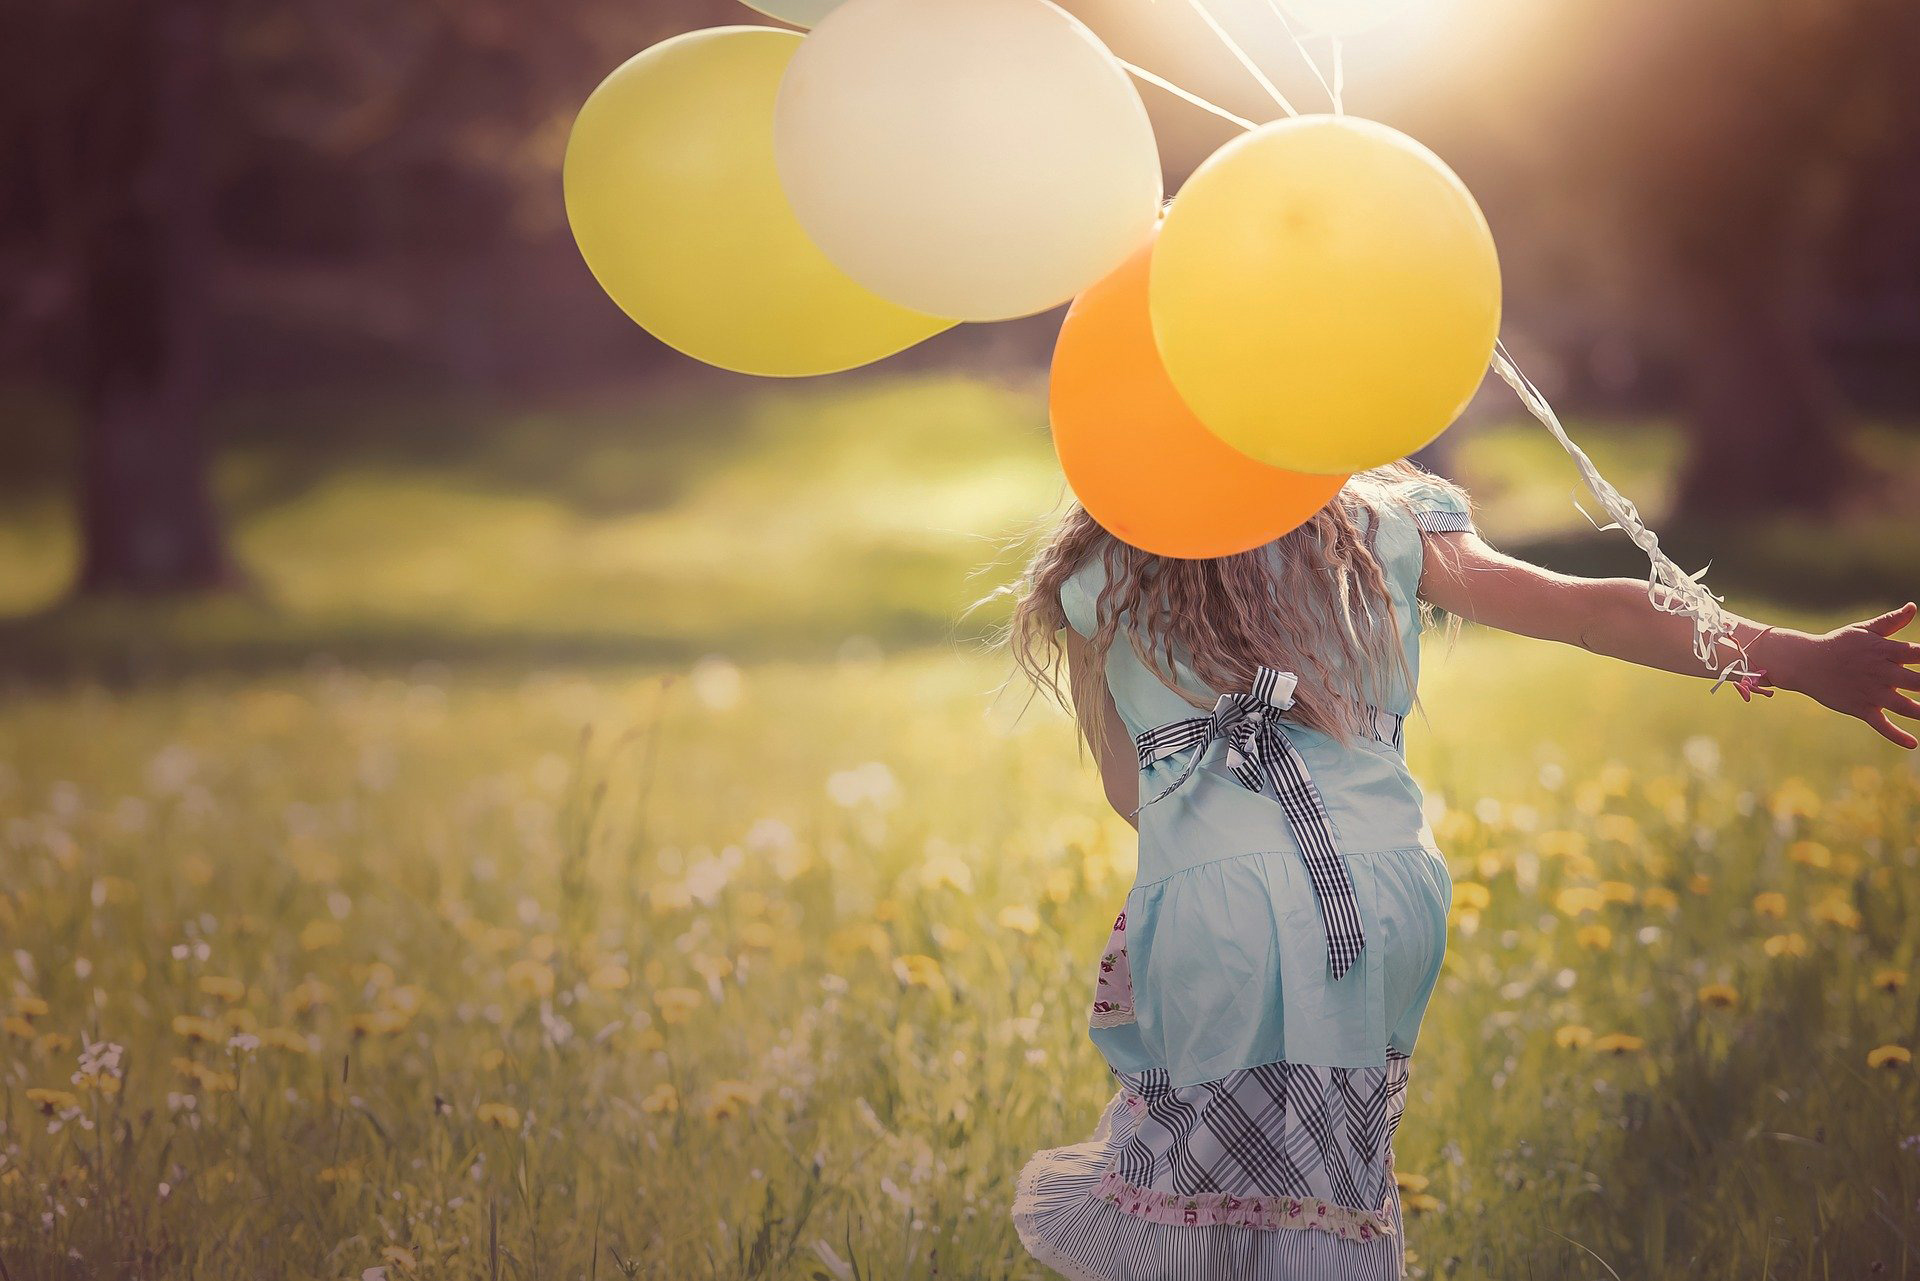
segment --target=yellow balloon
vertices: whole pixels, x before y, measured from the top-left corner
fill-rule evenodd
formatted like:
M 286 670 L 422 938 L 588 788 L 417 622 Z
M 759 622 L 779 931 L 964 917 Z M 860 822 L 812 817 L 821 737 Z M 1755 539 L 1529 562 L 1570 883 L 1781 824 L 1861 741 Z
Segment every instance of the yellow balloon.
M 805 38 L 799 33 L 759 27 L 728 27 L 688 33 L 649 48 L 617 68 L 588 98 L 571 130 L 563 166 L 564 206 L 581 255 L 602 287 L 629 316 L 663 342 L 709 364 L 754 375 L 797 376 L 830 373 L 877 361 L 954 325 L 955 321 L 927 316 L 881 299 L 845 276 L 809 239 L 792 212 L 774 166 L 773 111 L 784 69 Z
M 1154 255 L 1149 296 L 1155 336 L 1168 375 L 1195 416 L 1226 443 L 1271 466 L 1316 473 L 1352 472 L 1394 461 L 1430 443 L 1460 415 L 1487 371 L 1501 320 L 1501 281 L 1496 250 L 1483 214 L 1459 178 L 1427 148 L 1387 126 L 1350 117 L 1306 116 L 1267 125 L 1226 145 L 1199 169 L 1171 205 Z

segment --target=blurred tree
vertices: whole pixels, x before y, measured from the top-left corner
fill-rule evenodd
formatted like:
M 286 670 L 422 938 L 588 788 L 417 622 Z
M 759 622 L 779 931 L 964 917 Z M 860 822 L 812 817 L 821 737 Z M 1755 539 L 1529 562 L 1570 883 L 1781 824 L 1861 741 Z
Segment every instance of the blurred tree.
M 227 376 L 215 321 L 230 296 L 245 292 L 249 250 L 312 252 L 316 232 L 330 271 L 354 258 L 398 262 L 409 303 L 438 297 L 447 362 L 457 377 L 484 384 L 494 361 L 474 281 L 528 232 L 526 208 L 550 235 L 558 222 L 554 164 L 573 110 L 596 81 L 622 59 L 671 32 L 740 13 L 724 0 L 696 0 L 663 8 L 596 0 L 571 7 L 564 22 L 527 0 L 444 0 L 408 6 L 377 0 L 298 0 L 257 8 L 215 0 L 78 0 L 33 9 L 19 78 L 0 97 L 0 119 L 22 143 L 24 191 L 0 203 L 0 223 L 27 226 L 41 264 L 29 295 L 35 320 L 63 322 L 57 347 L 85 419 L 77 488 L 85 553 L 78 591 L 176 591 L 231 585 L 237 579 L 210 486 L 205 422 L 210 391 Z M 301 205 L 330 197 L 340 207 L 321 215 Z
M 210 587 L 231 581 L 232 571 L 209 492 L 201 427 L 208 370 L 207 319 L 212 215 L 208 182 L 218 90 L 217 39 L 222 0 L 183 0 L 159 6 L 132 2 L 57 6 L 48 13 L 50 49 L 63 54 L 33 69 L 43 91 L 35 172 L 44 178 L 48 234 L 68 269 L 75 324 L 73 364 L 89 428 L 80 460 L 80 489 L 85 551 L 82 590 L 148 590 Z
M 1843 284 L 1851 270 L 1848 239 L 1867 205 L 1920 170 L 1920 95 L 1912 90 L 1912 60 L 1920 54 L 1920 7 L 1907 0 L 1638 0 L 1595 0 L 1563 36 L 1582 52 L 1559 81 L 1568 159 L 1588 172 L 1597 210 L 1630 224 L 1619 269 L 1638 275 L 1641 321 L 1676 366 L 1692 445 L 1679 485 L 1679 502 L 1692 514 L 1827 508 L 1860 478 L 1843 426 L 1828 337 L 1837 315 L 1864 302 Z

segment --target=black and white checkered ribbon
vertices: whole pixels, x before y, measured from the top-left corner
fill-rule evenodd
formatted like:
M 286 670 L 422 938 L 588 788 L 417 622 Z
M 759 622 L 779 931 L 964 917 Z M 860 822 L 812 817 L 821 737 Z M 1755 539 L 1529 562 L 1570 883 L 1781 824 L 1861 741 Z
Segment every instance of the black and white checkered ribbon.
M 1169 722 L 1137 735 L 1136 744 L 1142 769 L 1173 754 L 1194 749 L 1182 772 L 1166 787 L 1134 809 L 1133 814 L 1173 793 L 1194 774 L 1209 742 L 1217 736 L 1227 744 L 1227 763 L 1243 786 L 1258 793 L 1270 782 L 1303 854 L 1327 930 L 1329 962 L 1334 979 L 1344 976 L 1366 942 L 1353 883 L 1335 842 L 1333 828 L 1320 793 L 1281 722 L 1280 714 L 1292 707 L 1297 676 L 1262 665 L 1247 692 L 1222 693 L 1210 715 Z M 1376 735 L 1397 745 L 1399 717 L 1369 709 Z

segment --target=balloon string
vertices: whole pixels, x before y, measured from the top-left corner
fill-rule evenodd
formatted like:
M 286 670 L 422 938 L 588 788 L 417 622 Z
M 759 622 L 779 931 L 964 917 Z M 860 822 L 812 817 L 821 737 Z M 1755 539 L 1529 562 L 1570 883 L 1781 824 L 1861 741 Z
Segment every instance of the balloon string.
M 1298 112 L 1268 76 L 1211 14 L 1202 0 L 1188 0 L 1189 4 L 1246 70 L 1278 105 L 1290 116 L 1298 116 Z
M 1335 81 L 1331 83 L 1308 50 L 1278 0 L 1266 0 L 1267 6 L 1299 54 L 1328 96 L 1336 114 L 1343 114 L 1341 102 L 1340 79 L 1342 75 L 1340 59 L 1340 47 L 1337 37 L 1334 42 L 1334 67 Z
M 1725 681 L 1759 677 L 1747 664 L 1744 648 L 1737 642 L 1734 623 L 1720 607 L 1721 599 L 1703 585 L 1705 569 L 1688 576 L 1660 547 L 1657 535 L 1642 521 L 1636 506 L 1605 479 L 1587 454 L 1568 435 L 1547 399 L 1514 363 L 1501 342 L 1496 342 L 1493 369 L 1516 393 L 1528 411 L 1546 427 L 1572 459 L 1588 488 L 1614 522 L 1604 527 L 1587 517 L 1600 530 L 1619 528 L 1648 556 L 1650 567 L 1647 590 L 1650 603 L 1660 612 L 1693 619 L 1695 654 L 1708 669 L 1719 674 L 1714 688 Z M 1716 652 L 1721 645 L 1732 647 L 1735 657 L 1721 665 Z
M 1340 36 L 1331 37 L 1332 51 L 1333 83 L 1330 94 L 1335 115 L 1344 115 L 1343 95 L 1344 91 L 1344 46 Z
M 1121 65 L 1133 75 L 1148 83 L 1164 90 L 1189 103 L 1236 125 L 1245 130 L 1251 130 L 1257 127 L 1252 121 L 1233 113 L 1178 85 L 1145 69 L 1123 59 L 1119 59 Z

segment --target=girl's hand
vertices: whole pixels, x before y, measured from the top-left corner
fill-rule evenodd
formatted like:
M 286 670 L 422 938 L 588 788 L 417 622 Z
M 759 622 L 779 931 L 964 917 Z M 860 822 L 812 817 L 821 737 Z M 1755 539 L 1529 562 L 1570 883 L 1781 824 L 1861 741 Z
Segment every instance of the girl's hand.
M 1834 711 L 1861 719 L 1888 740 L 1910 751 L 1920 744 L 1916 737 L 1891 722 L 1889 712 L 1920 720 L 1920 703 L 1900 691 L 1920 689 L 1920 674 L 1906 665 L 1920 662 L 1920 646 L 1892 638 L 1916 617 L 1916 604 L 1911 602 L 1875 618 L 1816 636 L 1803 633 L 1772 633 L 1752 647 L 1755 661 L 1767 669 L 1769 683 L 1803 693 Z

